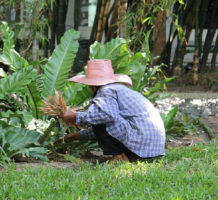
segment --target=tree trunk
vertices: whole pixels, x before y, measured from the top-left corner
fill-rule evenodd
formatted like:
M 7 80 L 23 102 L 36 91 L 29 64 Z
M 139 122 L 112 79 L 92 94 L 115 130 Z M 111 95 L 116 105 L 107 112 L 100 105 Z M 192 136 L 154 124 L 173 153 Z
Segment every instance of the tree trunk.
M 197 84 L 198 80 L 198 76 L 199 62 L 199 11 L 200 1 L 198 0 L 196 0 L 195 9 L 195 48 L 193 60 L 192 77 L 192 82 L 194 85 Z
M 205 41 L 203 51 L 201 66 L 201 71 L 206 71 L 206 68 L 208 57 L 211 47 L 215 32 L 216 32 L 217 25 L 217 21 L 216 16 L 218 8 L 218 1 L 214 1 L 215 5 L 214 4 L 214 8 L 211 15 L 211 18 L 208 30 Z
M 189 39 L 193 28 L 193 25 L 190 25 L 190 26 L 186 28 L 186 30 L 183 43 L 181 50 L 181 54 L 180 57 L 181 55 L 180 60 L 182 64 L 184 62 L 184 58 L 186 51 L 186 47 L 187 49 Z M 193 17 L 192 24 L 194 24 L 195 20 Z
M 77 30 L 78 30 L 79 24 L 79 13 L 78 15 L 79 7 L 79 1 L 75 0 L 74 3 L 74 29 Z
M 107 0 L 105 5 L 103 6 L 105 6 L 102 19 L 101 31 L 99 37 L 99 41 L 103 40 L 102 39 L 103 34 L 105 29 L 108 17 L 108 12 L 109 14 L 108 9 L 109 11 L 110 0 Z
M 125 20 L 127 9 L 127 0 L 121 0 L 117 2 L 119 2 L 118 15 L 117 25 L 118 23 L 117 35 L 120 37 L 124 37 L 125 39 L 126 35 L 126 20 Z
M 96 41 L 100 41 L 99 42 L 101 41 L 102 32 L 103 32 L 102 28 L 103 20 L 104 13 L 106 2 L 106 0 L 102 0 L 102 2 L 99 15 L 98 19 L 97 32 L 96 37 Z
M 169 38 L 167 42 L 164 47 L 163 52 L 162 50 L 160 58 L 157 62 L 157 64 L 163 63 L 167 65 L 168 66 L 170 66 L 171 53 L 172 47 L 172 43 L 173 41 L 177 35 L 177 31 L 174 32 L 172 37 L 170 37 L 173 24 L 171 22 L 170 29 Z M 169 69 L 168 71 L 170 71 Z
M 54 49 L 55 49 L 56 41 L 56 33 L 57 23 L 56 25 L 58 18 L 58 7 L 57 3 L 58 2 L 54 3 L 53 10 L 51 14 L 50 12 L 50 16 L 52 14 L 51 18 L 51 36 L 50 49 L 51 53 L 50 51 L 51 55 Z
M 201 59 L 202 45 L 202 36 L 206 21 L 207 17 L 208 8 L 209 0 L 202 0 L 201 7 L 200 5 L 199 23 L 200 21 L 199 26 L 199 43 L 198 41 L 199 45 L 199 56 Z
M 153 56 L 157 56 L 161 54 L 166 43 L 166 11 L 160 11 L 157 16 L 157 20 L 155 22 L 154 32 L 153 36 L 153 40 L 155 41 L 153 46 L 152 53 Z
M 119 9 L 118 1 L 115 1 L 111 9 L 112 13 L 112 14 L 109 27 L 108 26 L 108 30 L 106 34 L 106 42 L 110 41 L 112 38 L 116 38 L 117 36 L 117 24 L 116 24 L 118 17 L 118 7 Z
M 68 1 L 64 0 L 59 0 L 58 3 L 59 7 L 58 8 L 58 16 L 57 31 L 57 42 L 59 45 L 60 41 L 60 40 L 63 35 L 65 31 L 65 22 L 67 10 Z
M 44 45 L 44 53 L 43 51 L 44 57 L 48 57 L 48 42 L 49 41 L 45 40 Z M 44 34 L 46 38 L 49 38 L 48 33 L 48 26 L 46 25 L 44 30 Z M 49 19 L 48 13 L 49 15 L 49 11 L 47 8 L 44 13 L 44 17 L 47 19 Z
M 178 69 L 178 65 L 182 65 L 183 63 L 184 58 L 186 50 L 187 45 L 188 47 L 188 43 L 191 33 L 191 32 L 194 27 L 195 22 L 195 18 L 193 17 L 195 12 L 195 6 L 194 1 L 191 1 L 187 6 L 187 7 L 184 11 L 183 15 L 182 16 L 184 17 L 183 22 L 183 32 L 185 33 L 181 47 L 179 46 L 181 41 L 179 41 L 177 46 L 173 61 L 172 66 L 172 71 L 174 71 L 174 68 L 177 67 Z M 179 66 L 180 68 L 181 71 L 181 66 Z M 179 56 L 177 55 L 178 53 L 179 55 Z M 178 37 L 178 32 L 177 35 Z
M 99 0 L 98 0 L 97 5 L 97 7 L 95 17 L 94 22 L 91 33 L 90 38 L 90 44 L 92 44 L 96 39 L 96 32 L 98 24 L 99 14 L 100 16 L 101 2 L 103 1 Z
M 211 71 L 215 72 L 216 70 L 216 60 L 218 53 L 218 33 L 217 35 L 215 45 L 213 51 L 213 55 L 211 61 Z
M 173 75 L 178 76 L 180 76 L 182 71 L 182 57 L 181 53 L 182 51 L 183 37 L 181 38 L 178 31 L 177 38 L 177 47 L 175 53 L 174 59 L 172 64 L 173 70 Z M 178 21 L 179 21 L 178 23 L 182 28 L 183 26 L 183 19 L 184 21 L 183 12 L 184 12 L 183 9 L 179 9 L 178 18 L 179 18 Z
M 164 47 L 160 54 L 160 58 L 155 62 L 154 63 L 154 64 L 158 64 L 163 63 L 167 65 L 168 66 L 170 66 L 171 56 L 172 44 L 174 40 L 177 35 L 177 31 L 176 29 L 174 33 L 172 33 L 173 27 L 173 21 L 170 25 L 170 29 L 169 36 L 168 40 L 164 46 Z M 179 7 L 179 3 L 175 3 L 177 4 L 174 4 L 173 11 L 174 14 L 177 14 L 178 12 Z M 169 68 L 167 69 L 168 73 L 170 72 Z

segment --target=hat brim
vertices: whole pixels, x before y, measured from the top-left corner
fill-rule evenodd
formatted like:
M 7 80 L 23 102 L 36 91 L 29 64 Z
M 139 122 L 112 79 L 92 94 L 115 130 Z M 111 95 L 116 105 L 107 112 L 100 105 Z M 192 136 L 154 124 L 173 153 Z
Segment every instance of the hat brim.
M 73 78 L 68 79 L 68 81 L 73 82 L 75 82 L 87 85 L 94 86 L 100 86 L 112 83 L 118 83 L 116 82 L 122 83 L 128 86 L 132 86 L 132 81 L 130 77 L 126 75 L 122 74 L 115 74 L 113 78 L 88 78 L 84 75 L 80 75 L 72 77 Z

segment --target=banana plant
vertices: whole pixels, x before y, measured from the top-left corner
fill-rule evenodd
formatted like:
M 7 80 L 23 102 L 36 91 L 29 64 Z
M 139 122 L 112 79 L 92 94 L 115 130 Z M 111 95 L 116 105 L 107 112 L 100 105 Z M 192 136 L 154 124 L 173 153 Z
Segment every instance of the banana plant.
M 10 30 L 8 25 L 6 22 L 2 22 L 1 26 L 2 38 L 4 45 L 2 54 L 0 56 L 0 62 L 5 64 L 6 65 L 10 66 L 10 69 L 13 71 L 18 71 L 18 70 L 23 68 L 29 66 L 29 63 L 22 57 L 19 54 L 14 48 L 14 32 Z
M 112 61 L 112 65 L 114 69 L 115 73 L 120 73 L 129 75 L 132 78 L 133 84 L 132 88 L 144 94 L 148 99 L 154 93 L 162 89 L 165 83 L 171 80 L 166 78 L 162 81 L 159 81 L 154 87 L 149 89 L 147 93 L 144 93 L 144 88 L 148 85 L 149 81 L 153 78 L 158 71 L 160 71 L 161 66 L 156 66 L 152 68 L 147 68 L 151 58 L 150 54 L 147 49 L 146 53 L 140 52 L 135 53 L 135 54 L 128 49 L 128 41 L 122 38 L 117 38 L 110 41 L 103 45 L 96 41 L 95 43 L 90 46 L 90 51 L 89 58 L 90 60 L 95 59 L 109 59 Z M 87 87 L 80 85 L 74 84 L 65 90 L 64 95 L 70 104 L 75 105 L 81 105 L 85 101 L 91 97 L 90 93 Z M 86 69 L 84 69 L 83 74 L 84 74 Z
M 113 39 L 105 44 L 103 45 L 96 41 L 95 43 L 90 46 L 90 52 L 89 57 L 91 60 L 94 59 L 110 59 L 112 63 L 113 67 L 114 66 L 118 65 L 120 60 L 123 55 L 120 54 L 120 52 L 122 48 L 123 45 L 126 44 L 126 40 L 122 38 L 116 38 L 118 39 Z
M 61 39 L 61 40 L 60 44 L 56 47 L 44 68 L 45 75 L 44 84 L 44 88 L 42 94 L 43 97 L 47 97 L 55 89 L 59 91 L 63 91 L 66 85 L 68 77 L 68 75 L 72 67 L 74 59 L 78 50 L 79 45 L 78 40 L 80 35 L 79 32 L 78 32 L 73 29 L 67 31 Z
M 14 48 L 14 35 L 12 31 L 11 32 L 7 24 L 8 23 L 3 22 L 1 28 L 3 34 L 3 38 L 4 46 L 2 54 L 0 56 L 0 62 L 1 62 L 9 66 L 15 72 L 6 78 L 1 79 L 0 91 L 0 95 L 2 96 L 7 93 L 13 92 L 17 93 L 18 88 L 24 90 L 25 87 L 25 93 L 28 94 L 28 103 L 34 116 L 37 118 L 40 117 L 39 112 L 40 114 L 39 107 L 41 106 L 42 98 L 46 98 L 49 94 L 50 96 L 55 89 L 63 92 L 67 82 L 68 74 L 71 68 L 79 46 L 78 41 L 79 37 L 79 33 L 73 29 L 67 31 L 61 39 L 60 43 L 53 52 L 51 56 L 45 66 L 43 66 L 44 71 L 44 75 L 38 75 L 35 68 L 34 70 L 27 61 L 19 55 Z M 41 87 L 38 83 L 42 79 L 41 84 L 43 89 L 40 92 L 39 88 Z
M 3 35 L 2 38 L 4 44 L 2 54 L 0 54 L 0 62 L 1 62 L 10 67 L 10 69 L 15 72 L 14 73 L 8 76 L 6 76 L 2 79 L 0 80 L 1 84 L 0 89 L 0 97 L 4 99 L 4 95 L 12 93 L 16 93 L 20 94 L 21 92 L 29 94 L 29 106 L 33 108 L 32 110 L 35 116 L 37 116 L 37 112 L 35 108 L 37 104 L 33 98 L 30 94 L 34 94 L 30 91 L 30 86 L 35 80 L 37 76 L 37 71 L 22 57 L 19 54 L 15 49 L 14 44 L 14 35 L 13 31 L 10 30 L 7 23 L 6 22 L 2 22 L 1 27 L 1 31 Z
M 21 96 L 26 100 L 29 110 L 35 118 L 41 117 L 39 114 L 39 106 L 41 105 L 42 99 L 52 94 L 55 88 L 60 91 L 64 91 L 67 82 L 68 74 L 72 66 L 78 47 L 79 32 L 72 29 L 66 32 L 62 38 L 60 43 L 54 51 L 43 68 L 45 73 L 39 74 L 35 68 L 23 58 L 19 54 L 14 48 L 14 34 L 8 27 L 7 23 L 2 23 L 1 27 L 1 31 L 3 34 L 4 47 L 0 55 L 0 62 L 1 62 L 9 66 L 13 73 L 9 75 L 5 74 L 0 80 L 0 99 L 5 99 L 7 95 L 14 94 Z M 45 153 L 44 149 L 39 148 L 39 144 L 36 144 L 40 138 L 40 134 L 36 132 L 30 131 L 25 127 L 18 127 L 13 124 L 9 123 L 10 119 L 6 124 L 3 118 L 0 118 L 0 124 L 5 125 L 1 129 L 1 138 L 0 136 L 1 149 L 0 154 L 2 154 L 12 157 L 17 154 L 22 153 L 28 156 L 33 156 L 43 158 L 42 154 Z M 39 135 L 35 139 L 33 144 L 29 139 L 35 135 Z M 27 146 L 23 146 L 23 143 L 28 144 Z M 15 139 L 14 142 L 11 138 Z
M 92 59 L 103 59 L 101 58 L 111 59 L 112 63 L 115 73 L 119 73 L 129 75 L 133 82 L 132 88 L 137 91 L 143 93 L 148 99 L 154 93 L 160 91 L 164 87 L 166 83 L 172 80 L 174 78 L 166 78 L 163 80 L 156 83 L 154 87 L 148 89 L 148 90 L 145 94 L 144 89 L 155 76 L 157 72 L 161 71 L 161 66 L 156 66 L 148 68 L 151 58 L 150 52 L 149 51 L 149 47 L 146 47 L 146 52 L 139 52 L 135 53 L 131 52 L 128 48 L 128 41 L 121 38 L 117 38 L 110 41 L 103 45 L 97 42 L 90 46 L 90 53 L 89 58 Z M 149 33 L 146 38 L 148 44 Z
M 40 147 L 39 143 L 38 142 L 40 135 L 35 131 L 31 131 L 24 128 L 16 128 L 16 129 L 12 127 L 5 128 L 3 129 L 0 124 L 0 156 L 4 155 L 6 159 L 7 157 L 12 158 L 18 155 L 18 154 L 22 154 L 29 157 L 39 158 L 44 161 L 48 161 L 47 157 L 43 155 L 47 153 L 47 149 Z
M 125 55 L 120 55 L 120 52 L 126 42 L 125 40 L 121 38 L 117 38 L 110 41 L 103 45 L 96 41 L 95 43 L 90 46 L 90 52 L 89 56 L 90 60 L 95 59 L 111 59 L 113 65 L 116 66 L 119 62 L 117 61 L 121 60 L 119 59 Z M 64 94 L 63 94 L 65 98 L 67 103 L 73 106 L 86 106 L 88 101 L 92 97 L 92 93 L 90 89 L 87 86 L 75 83 L 67 85 L 69 86 L 65 88 Z M 79 74 L 85 74 L 86 67 L 85 69 L 84 67 L 84 71 Z

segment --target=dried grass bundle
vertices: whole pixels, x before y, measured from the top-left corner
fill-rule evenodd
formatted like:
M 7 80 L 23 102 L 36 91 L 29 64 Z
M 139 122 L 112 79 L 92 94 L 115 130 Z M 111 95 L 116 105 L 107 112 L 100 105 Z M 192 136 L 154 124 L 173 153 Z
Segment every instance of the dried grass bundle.
M 66 104 L 62 96 L 59 92 L 55 90 L 55 95 L 54 97 L 50 96 L 48 97 L 48 101 L 43 100 L 43 107 L 39 108 L 43 111 L 44 114 L 49 115 L 54 117 L 59 116 L 64 113 L 66 112 L 67 108 Z

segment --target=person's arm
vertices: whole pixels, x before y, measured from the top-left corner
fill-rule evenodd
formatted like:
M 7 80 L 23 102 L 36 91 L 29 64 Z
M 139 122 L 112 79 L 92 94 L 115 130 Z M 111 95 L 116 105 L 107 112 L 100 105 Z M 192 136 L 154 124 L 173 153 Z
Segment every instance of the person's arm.
M 93 130 L 92 127 L 88 127 L 90 128 L 80 130 L 79 132 L 80 136 L 79 134 L 80 139 L 90 139 L 95 138 L 95 135 Z
M 66 112 L 60 116 L 66 123 L 76 124 L 80 126 L 84 127 L 88 124 L 96 125 L 99 124 L 106 124 L 118 120 L 119 116 L 119 108 L 116 95 L 115 92 L 114 92 L 109 89 L 101 90 L 100 90 L 96 96 L 91 102 L 90 106 L 88 108 L 85 112 L 77 112 L 73 109 L 71 109 L 68 107 Z
M 67 107 L 66 112 L 60 115 L 60 118 L 66 122 L 66 123 L 74 125 L 76 122 L 76 117 L 77 113 L 76 110 L 72 109 L 69 107 Z
M 93 131 L 92 127 L 88 127 L 90 128 L 80 130 L 79 132 L 71 133 L 64 136 L 64 141 L 76 140 L 85 139 L 91 139 L 95 138 L 95 135 Z
M 112 91 L 108 90 L 103 91 L 105 90 L 99 92 L 101 93 L 91 101 L 91 104 L 87 110 L 88 111 L 82 112 L 77 112 L 76 117 L 76 124 L 82 126 L 89 124 L 97 125 L 98 124 L 105 124 L 110 123 L 116 120 L 118 120 L 119 114 L 119 108 L 117 100 L 115 95 Z
M 78 132 L 74 132 L 76 133 L 71 133 L 64 136 L 63 139 L 64 141 L 77 140 L 80 138 L 80 133 Z

